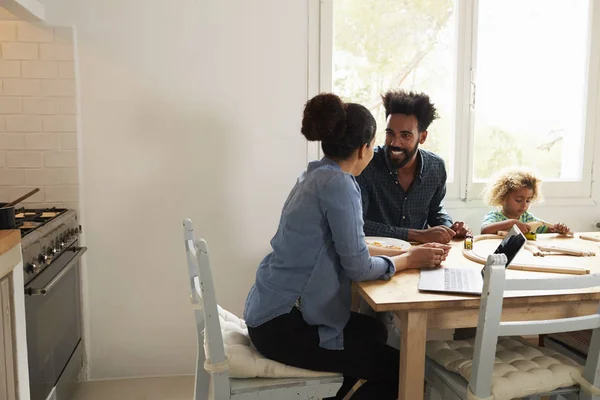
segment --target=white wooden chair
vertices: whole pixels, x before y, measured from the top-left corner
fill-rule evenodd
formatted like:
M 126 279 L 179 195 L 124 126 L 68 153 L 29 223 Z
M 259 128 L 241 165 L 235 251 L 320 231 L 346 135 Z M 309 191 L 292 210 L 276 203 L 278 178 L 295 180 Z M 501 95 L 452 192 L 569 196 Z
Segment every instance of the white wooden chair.
M 219 312 L 212 278 L 207 245 L 205 241 L 195 239 L 191 220 L 187 219 L 183 221 L 184 227 L 184 237 L 191 291 L 191 299 L 196 321 L 198 340 L 198 348 L 195 386 L 194 391 L 194 400 L 217 400 L 234 399 L 238 400 L 261 399 L 275 399 L 280 400 L 295 399 L 318 399 L 335 396 L 341 386 L 343 378 L 339 376 L 334 376 L 311 378 L 265 378 L 238 379 L 230 377 L 228 361 L 226 357 L 219 317 Z M 209 377 L 207 386 L 204 370 L 208 371 Z M 205 340 L 205 353 L 203 343 L 203 335 Z
M 562 332 L 587 329 L 593 329 L 591 344 L 584 370 L 582 375 L 571 376 L 579 385 L 554 390 L 550 392 L 531 395 L 523 399 L 539 399 L 546 395 L 551 399 L 569 399 L 600 400 L 600 312 L 587 316 L 540 321 L 508 322 L 500 322 L 504 295 L 504 291 L 520 291 L 577 289 L 600 286 L 600 274 L 579 276 L 571 278 L 517 279 L 505 279 L 506 255 L 496 254 L 488 257 L 485 274 L 483 293 L 481 300 L 477 332 L 473 350 L 473 361 L 469 382 L 457 373 L 450 372 L 429 358 L 427 359 L 425 377 L 427 385 L 426 390 L 426 397 L 432 400 L 441 399 L 450 399 L 454 400 L 465 399 L 473 400 L 477 399 L 494 400 L 491 390 L 498 337 Z

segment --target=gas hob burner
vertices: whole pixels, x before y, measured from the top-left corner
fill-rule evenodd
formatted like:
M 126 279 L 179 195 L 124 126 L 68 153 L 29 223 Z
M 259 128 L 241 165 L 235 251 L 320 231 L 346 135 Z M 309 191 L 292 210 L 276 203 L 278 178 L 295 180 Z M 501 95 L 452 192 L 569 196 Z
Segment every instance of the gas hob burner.
M 66 212 L 67 209 L 51 207 L 53 208 L 34 209 L 20 208 L 15 211 L 15 215 L 16 227 L 21 230 L 21 237 L 24 237 L 38 228 L 42 226 L 56 217 Z

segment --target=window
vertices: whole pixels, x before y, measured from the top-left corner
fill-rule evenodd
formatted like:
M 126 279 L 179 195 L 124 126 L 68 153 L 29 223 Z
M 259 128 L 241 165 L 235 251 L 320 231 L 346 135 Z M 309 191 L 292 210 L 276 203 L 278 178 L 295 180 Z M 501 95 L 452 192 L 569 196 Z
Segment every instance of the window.
M 591 193 L 592 146 L 598 91 L 598 56 L 600 29 L 592 30 L 592 21 L 600 20 L 591 0 L 432 0 L 415 2 L 400 0 L 322 0 L 318 2 L 319 27 L 319 91 L 334 91 L 346 100 L 363 104 L 373 112 L 378 124 L 377 143 L 384 141 L 385 118 L 380 95 L 389 89 L 403 88 L 428 93 L 438 109 L 440 120 L 433 121 L 424 147 L 437 153 L 445 159 L 448 173 L 447 199 L 478 200 L 485 183 L 497 169 L 512 166 L 525 166 L 537 171 L 545 182 L 544 189 L 546 197 L 568 197 L 589 198 Z
M 455 9 L 453 1 L 437 2 L 436 7 L 424 5 L 419 2 L 391 1 L 333 0 L 333 92 L 348 100 L 362 104 L 371 110 L 378 124 L 376 143 L 382 145 L 385 139 L 385 112 L 380 95 L 392 87 L 427 92 L 435 102 L 440 118 L 431 126 L 427 140 L 423 147 L 437 153 L 445 159 L 449 171 L 454 171 L 454 95 Z M 449 182 L 455 181 L 453 174 L 449 173 Z

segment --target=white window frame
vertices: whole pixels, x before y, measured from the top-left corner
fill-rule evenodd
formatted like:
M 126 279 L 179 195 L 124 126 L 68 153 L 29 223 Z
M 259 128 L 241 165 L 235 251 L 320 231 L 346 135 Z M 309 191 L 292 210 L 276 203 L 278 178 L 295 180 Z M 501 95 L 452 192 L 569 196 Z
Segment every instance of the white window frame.
M 474 123 L 476 99 L 477 13 L 479 0 L 457 0 L 455 79 L 455 121 L 454 166 L 452 181 L 448 183 L 445 203 L 448 208 L 456 208 L 485 206 L 480 196 L 485 183 L 473 182 L 473 155 L 471 150 L 474 146 Z M 581 181 L 573 182 L 544 182 L 545 205 L 590 205 L 596 203 L 592 197 L 595 135 L 599 122 L 596 116 L 600 114 L 600 2 L 588 0 L 589 6 L 588 46 L 585 94 L 584 127 L 582 168 Z M 333 0 L 308 0 L 308 82 L 307 99 L 319 93 L 332 91 L 333 81 Z M 318 143 L 310 142 L 307 145 L 307 160 L 313 160 L 322 156 Z

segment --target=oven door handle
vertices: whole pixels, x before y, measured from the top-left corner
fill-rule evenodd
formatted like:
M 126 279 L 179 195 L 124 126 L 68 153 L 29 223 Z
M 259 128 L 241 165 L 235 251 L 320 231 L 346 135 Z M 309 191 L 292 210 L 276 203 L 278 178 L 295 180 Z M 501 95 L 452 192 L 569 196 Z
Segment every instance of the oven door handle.
M 66 275 L 76 264 L 82 256 L 87 250 L 87 247 L 83 246 L 84 247 L 75 247 L 69 251 L 78 252 L 73 259 L 69 261 L 65 267 L 49 282 L 45 286 L 41 288 L 29 288 L 26 294 L 31 295 L 45 295 Z

